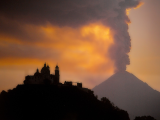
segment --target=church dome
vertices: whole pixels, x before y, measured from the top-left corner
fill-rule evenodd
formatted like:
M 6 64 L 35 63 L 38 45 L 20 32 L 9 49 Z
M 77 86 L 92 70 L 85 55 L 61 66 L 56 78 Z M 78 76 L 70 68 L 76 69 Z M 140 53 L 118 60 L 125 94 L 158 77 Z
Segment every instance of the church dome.
M 46 74 L 50 75 L 50 69 L 48 65 L 47 67 L 45 62 L 43 69 L 42 67 L 41 72 L 42 74 Z

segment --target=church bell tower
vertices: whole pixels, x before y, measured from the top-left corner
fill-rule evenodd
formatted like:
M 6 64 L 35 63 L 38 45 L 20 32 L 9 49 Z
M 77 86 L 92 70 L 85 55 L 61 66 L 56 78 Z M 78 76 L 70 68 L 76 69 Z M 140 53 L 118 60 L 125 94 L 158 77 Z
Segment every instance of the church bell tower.
M 55 70 L 55 81 L 58 85 L 60 76 L 59 73 L 59 69 L 58 65 L 56 65 Z

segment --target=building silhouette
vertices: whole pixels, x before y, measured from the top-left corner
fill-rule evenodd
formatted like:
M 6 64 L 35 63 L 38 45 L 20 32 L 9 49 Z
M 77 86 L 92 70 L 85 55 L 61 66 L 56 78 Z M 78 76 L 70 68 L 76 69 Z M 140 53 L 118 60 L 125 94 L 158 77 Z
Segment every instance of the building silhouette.
M 60 75 L 59 73 L 59 69 L 58 65 L 56 65 L 55 70 L 55 74 L 50 74 L 50 67 L 45 63 L 42 69 L 41 68 L 41 72 L 39 72 L 38 68 L 37 71 L 33 74 L 35 75 L 28 75 L 25 77 L 24 84 L 59 84 Z
M 50 74 L 50 67 L 45 63 L 42 69 L 41 68 L 41 72 L 39 72 L 38 68 L 37 71 L 33 74 L 35 75 L 28 75 L 26 76 L 24 81 L 22 82 L 25 84 L 42 84 L 55 85 L 59 87 L 77 87 L 83 91 L 89 93 L 89 94 L 93 94 L 93 91 L 87 88 L 83 88 L 82 85 L 82 83 L 69 81 L 65 81 L 64 84 L 60 83 L 60 78 L 59 69 L 58 65 L 56 65 L 55 70 L 55 74 Z M 76 83 L 76 85 L 73 85 L 73 83 Z

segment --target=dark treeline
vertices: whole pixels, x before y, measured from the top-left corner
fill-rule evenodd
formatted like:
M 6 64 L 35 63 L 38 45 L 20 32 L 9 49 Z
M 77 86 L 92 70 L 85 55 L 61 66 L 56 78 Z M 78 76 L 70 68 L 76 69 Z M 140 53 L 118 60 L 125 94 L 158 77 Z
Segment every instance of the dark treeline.
M 157 120 L 151 116 L 140 116 L 142 117 L 138 116 L 133 120 Z
M 93 95 L 94 94 L 88 93 L 75 86 L 67 86 L 61 87 L 50 85 L 18 85 L 17 87 L 12 90 L 7 91 L 9 92 L 2 91 L 0 95 L 0 120 L 129 120 L 129 116 L 127 112 L 116 107 L 106 98 L 102 98 L 101 101 L 97 99 L 98 98 Z

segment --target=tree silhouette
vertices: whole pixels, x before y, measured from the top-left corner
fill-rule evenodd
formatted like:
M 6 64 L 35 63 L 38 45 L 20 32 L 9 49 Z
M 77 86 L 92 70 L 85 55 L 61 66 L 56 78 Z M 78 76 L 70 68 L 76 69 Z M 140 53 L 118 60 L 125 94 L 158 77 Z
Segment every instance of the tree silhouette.
M 24 85 L 19 85 L 15 88 L 12 90 L 7 91 L 9 92 L 2 91 L 0 95 L 0 120 L 36 120 L 40 119 L 49 120 L 104 120 L 129 120 L 128 112 L 115 107 L 114 106 L 106 97 L 102 98 L 101 101 L 96 98 L 94 94 L 91 94 L 75 86 L 57 86 L 49 83 L 47 79 L 45 80 L 46 84 L 40 85 L 33 84 L 31 85 L 28 84 Z
M 140 117 L 139 115 L 137 118 L 136 116 L 134 120 L 157 120 L 151 116 L 142 116 Z
M 110 107 L 114 107 L 114 104 L 110 102 L 110 100 L 105 97 L 102 97 L 101 100 L 106 106 Z

